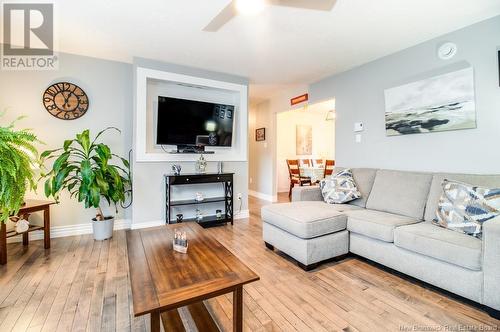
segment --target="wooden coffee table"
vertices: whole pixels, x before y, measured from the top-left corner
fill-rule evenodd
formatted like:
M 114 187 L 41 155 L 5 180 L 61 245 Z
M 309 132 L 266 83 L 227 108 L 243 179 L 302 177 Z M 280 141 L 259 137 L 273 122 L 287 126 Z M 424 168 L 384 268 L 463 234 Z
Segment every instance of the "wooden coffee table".
M 177 309 L 186 306 L 200 331 L 216 330 L 217 326 L 204 305 L 203 300 L 233 292 L 233 331 L 242 331 L 243 321 L 243 285 L 252 282 L 259 280 L 258 276 L 202 228 L 197 224 L 192 222 L 144 229 L 127 231 L 127 241 L 134 314 L 136 316 L 151 314 L 151 332 L 160 331 L 160 317 L 163 323 L 165 331 L 176 331 L 184 329 Z M 175 228 L 186 232 L 189 243 L 188 253 L 184 254 L 173 251 L 172 244 Z

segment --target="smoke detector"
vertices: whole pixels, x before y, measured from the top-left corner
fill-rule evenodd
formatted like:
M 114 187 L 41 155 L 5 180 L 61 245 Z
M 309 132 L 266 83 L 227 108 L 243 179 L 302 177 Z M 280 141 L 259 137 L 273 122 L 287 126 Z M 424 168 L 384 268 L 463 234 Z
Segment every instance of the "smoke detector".
M 437 54 L 440 59 L 444 60 L 448 60 L 454 57 L 457 52 L 457 45 L 454 43 L 450 42 L 446 42 L 439 47 L 438 50 Z

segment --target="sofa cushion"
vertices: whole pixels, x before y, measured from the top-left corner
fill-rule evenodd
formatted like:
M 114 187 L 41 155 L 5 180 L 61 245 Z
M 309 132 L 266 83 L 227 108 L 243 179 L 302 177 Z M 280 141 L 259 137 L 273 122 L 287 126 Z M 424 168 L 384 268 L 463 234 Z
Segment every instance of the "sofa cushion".
M 353 210 L 345 213 L 348 215 L 347 228 L 349 231 L 387 242 L 394 242 L 394 237 L 393 233 L 395 228 L 399 226 L 417 223 L 420 222 L 414 218 L 388 213 L 374 210 L 363 209 L 359 210 Z
M 377 173 L 377 169 L 369 168 L 354 168 L 351 169 L 353 176 L 355 182 L 357 187 L 361 194 L 361 198 L 349 202 L 349 204 L 355 205 L 360 207 L 365 208 L 369 196 Z
M 398 247 L 449 263 L 473 270 L 481 270 L 482 262 L 482 241 L 476 238 L 460 233 L 436 226 L 427 222 L 420 223 L 396 228 L 394 232 L 394 244 Z
M 427 202 L 425 212 L 425 221 L 431 221 L 435 219 L 439 199 L 443 192 L 442 184 L 445 179 L 453 181 L 457 181 L 477 186 L 493 188 L 500 188 L 500 175 L 474 175 L 447 173 L 438 173 L 433 175 L 430 191 Z
M 347 230 L 356 233 L 370 237 L 379 240 L 387 242 L 394 242 L 394 228 L 400 226 L 413 224 L 419 222 L 417 219 L 390 213 L 373 210 L 362 209 L 343 212 L 347 215 Z
M 323 202 L 313 201 L 298 202 L 275 204 L 264 206 L 261 211 L 262 220 L 294 235 L 300 238 L 307 239 L 313 238 L 340 231 L 345 230 L 347 217 L 342 212 L 338 212 L 329 205 Z
M 432 178 L 432 174 L 428 173 L 421 173 L 387 170 L 378 170 L 371 192 L 365 208 L 398 214 L 417 219 L 422 220 Z

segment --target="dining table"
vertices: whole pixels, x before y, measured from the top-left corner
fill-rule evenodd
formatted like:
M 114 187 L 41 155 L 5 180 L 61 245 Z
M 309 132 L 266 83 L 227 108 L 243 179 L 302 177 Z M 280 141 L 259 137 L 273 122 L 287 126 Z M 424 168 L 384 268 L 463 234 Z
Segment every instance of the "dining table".
M 321 181 L 324 177 L 324 173 L 325 169 L 324 166 L 320 165 L 322 166 L 300 166 L 300 175 L 304 177 L 308 177 L 311 178 L 311 182 L 314 183 Z

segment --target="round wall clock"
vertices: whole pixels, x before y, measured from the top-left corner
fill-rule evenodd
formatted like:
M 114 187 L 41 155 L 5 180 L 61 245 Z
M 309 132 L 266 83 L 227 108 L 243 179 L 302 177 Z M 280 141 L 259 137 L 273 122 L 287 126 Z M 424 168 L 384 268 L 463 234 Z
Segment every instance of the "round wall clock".
M 43 102 L 44 106 L 49 113 L 55 117 L 64 120 L 73 120 L 79 118 L 85 114 L 89 107 L 89 101 L 85 92 L 78 86 L 72 83 L 64 82 L 59 82 L 48 87 L 43 94 Z

